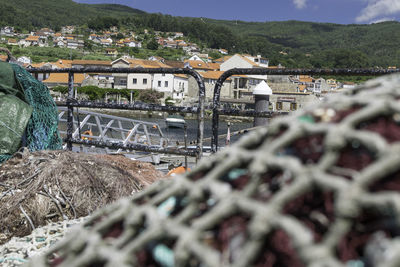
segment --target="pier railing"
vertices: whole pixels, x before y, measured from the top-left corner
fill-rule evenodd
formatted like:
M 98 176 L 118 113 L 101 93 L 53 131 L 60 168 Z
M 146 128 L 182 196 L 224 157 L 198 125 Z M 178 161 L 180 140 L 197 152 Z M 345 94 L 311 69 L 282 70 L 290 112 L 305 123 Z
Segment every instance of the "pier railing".
M 204 80 L 200 74 L 194 70 L 185 68 L 123 68 L 101 67 L 75 67 L 73 68 L 58 69 L 36 68 L 27 69 L 32 73 L 68 73 L 68 96 L 66 104 L 68 109 L 67 128 L 67 134 L 64 140 L 67 144 L 67 149 L 72 149 L 72 144 L 94 145 L 95 146 L 113 149 L 125 149 L 149 152 L 193 156 L 201 158 L 203 153 L 204 131 L 204 119 L 205 87 Z M 197 145 L 195 149 L 165 148 L 139 144 L 127 144 L 94 140 L 82 139 L 73 137 L 73 111 L 74 107 L 98 108 L 113 109 L 169 112 L 173 112 L 197 114 L 198 123 L 197 136 Z M 199 87 L 198 102 L 197 107 L 173 106 L 165 106 L 153 104 L 139 103 L 128 104 L 106 103 L 85 100 L 81 101 L 74 98 L 74 73 L 121 73 L 180 74 L 190 75 L 195 79 Z M 263 112 L 252 110 L 224 109 L 220 108 L 220 93 L 224 81 L 233 75 L 305 75 L 334 76 L 338 75 L 345 76 L 377 76 L 391 73 L 400 72 L 398 69 L 303 69 L 268 68 L 236 68 L 224 72 L 217 81 L 214 88 L 212 111 L 212 126 L 211 149 L 215 153 L 218 149 L 218 137 L 219 115 L 223 115 L 249 117 L 270 117 L 281 114 L 282 112 L 267 111 Z
M 168 68 L 123 68 L 101 67 L 75 67 L 71 68 L 58 69 L 36 68 L 27 69 L 32 74 L 40 73 L 68 73 L 68 96 L 66 104 L 68 110 L 67 125 L 67 134 L 64 140 L 67 144 L 67 149 L 72 150 L 72 144 L 79 144 L 114 149 L 132 150 L 148 152 L 193 156 L 197 158 L 201 158 L 203 153 L 204 121 L 204 113 L 205 87 L 203 78 L 195 71 L 190 69 Z M 139 144 L 128 144 L 121 142 L 113 142 L 97 140 L 93 140 L 77 138 L 73 136 L 73 117 L 74 107 L 99 108 L 111 109 L 153 111 L 191 113 L 197 115 L 198 124 L 197 137 L 197 149 L 163 148 L 165 147 Z M 74 98 L 74 73 L 122 73 L 126 74 L 133 73 L 166 74 L 183 74 L 192 76 L 196 81 L 199 87 L 198 102 L 197 107 L 164 106 L 160 105 L 140 103 L 129 104 L 107 103 L 102 103 L 91 101 L 81 101 Z
M 241 116 L 248 117 L 264 117 L 268 118 L 274 115 L 279 115 L 279 112 L 268 111 L 260 112 L 253 110 L 234 110 L 236 109 L 225 110 L 220 108 L 220 95 L 222 86 L 226 79 L 233 75 L 308 75 L 331 76 L 378 76 L 391 73 L 400 72 L 400 69 L 384 69 L 380 68 L 364 69 L 297 69 L 275 68 L 235 68 L 227 71 L 222 74 L 217 81 L 214 88 L 212 118 L 212 126 L 211 149 L 214 154 L 218 149 L 218 137 L 219 115 Z

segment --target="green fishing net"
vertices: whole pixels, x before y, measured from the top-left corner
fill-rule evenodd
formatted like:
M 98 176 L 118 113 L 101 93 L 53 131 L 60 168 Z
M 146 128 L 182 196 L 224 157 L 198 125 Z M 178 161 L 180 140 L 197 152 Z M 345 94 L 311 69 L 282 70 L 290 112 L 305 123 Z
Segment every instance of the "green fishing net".
M 32 77 L 32 75 L 22 67 L 15 64 L 11 64 L 12 68 L 15 72 L 15 76 L 17 80 L 23 88 L 25 100 L 33 109 L 31 117 L 27 125 L 23 145 L 27 147 L 30 151 L 47 150 L 54 150 L 62 148 L 62 142 L 58 130 L 58 117 L 57 108 L 54 101 L 51 96 L 48 89 L 44 84 Z M 13 156 L 5 153 L 0 156 L 0 163 L 6 161 Z

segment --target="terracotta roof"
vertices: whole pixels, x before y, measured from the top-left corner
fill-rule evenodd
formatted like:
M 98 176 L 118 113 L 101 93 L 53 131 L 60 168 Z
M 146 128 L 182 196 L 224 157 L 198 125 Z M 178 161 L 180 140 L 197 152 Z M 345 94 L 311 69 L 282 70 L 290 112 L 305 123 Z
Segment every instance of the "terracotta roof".
M 209 66 L 208 65 L 208 64 L 200 60 L 188 60 L 186 61 L 185 62 L 185 63 L 189 63 L 190 67 L 194 69 L 198 69 L 215 70 Z
M 216 80 L 225 72 L 221 71 L 207 71 L 205 72 L 201 72 L 199 73 L 203 78 L 208 79 L 212 79 Z
M 72 66 L 72 60 L 69 60 L 61 59 L 56 62 L 51 63 L 59 68 L 71 68 Z
M 46 83 L 53 83 L 68 84 L 68 73 L 51 73 L 47 79 L 42 82 Z M 80 73 L 76 73 L 75 75 L 74 73 L 74 83 L 77 84 L 81 84 L 85 78 L 85 75 Z
M 34 68 L 40 68 L 44 66 L 46 64 L 48 64 L 48 62 L 41 62 L 39 63 L 31 63 L 30 66 Z
M 241 58 L 245 60 L 253 66 L 258 67 L 259 67 L 256 63 L 252 61 L 245 56 L 244 55 L 236 54 L 237 55 L 241 57 Z
M 127 60 L 130 64 L 130 67 L 134 67 L 153 68 L 171 68 L 171 67 L 161 62 L 157 61 L 146 60 L 140 59 L 129 59 Z
M 302 82 L 306 82 L 310 83 L 313 82 L 313 78 L 311 76 L 305 75 L 300 75 L 299 77 L 299 81 Z
M 215 70 L 220 70 L 220 64 L 218 63 L 207 63 L 207 65 L 211 68 Z
M 106 61 L 90 60 L 73 60 L 71 64 L 74 65 L 98 65 L 111 66 L 111 61 Z
M 250 78 L 248 77 L 250 76 L 242 74 L 239 74 L 235 75 L 230 76 L 232 77 L 246 78 Z
M 2 61 L 6 61 L 8 58 L 8 56 L 6 55 L 0 55 L 0 60 Z
M 181 74 L 174 74 L 175 77 L 184 78 L 188 79 L 186 78 L 188 78 L 187 75 Z
M 15 39 L 10 38 L 9 40 L 8 38 L 8 43 L 17 43 L 17 40 Z
M 29 36 L 24 40 L 29 41 L 39 41 L 39 36 Z
M 306 85 L 299 85 L 299 92 L 304 92 L 306 88 Z
M 214 62 L 221 63 L 222 63 L 230 59 L 232 56 L 225 56 L 214 60 Z
M 169 66 L 175 68 L 184 68 L 184 62 L 181 61 L 177 61 L 165 60 L 164 63 Z

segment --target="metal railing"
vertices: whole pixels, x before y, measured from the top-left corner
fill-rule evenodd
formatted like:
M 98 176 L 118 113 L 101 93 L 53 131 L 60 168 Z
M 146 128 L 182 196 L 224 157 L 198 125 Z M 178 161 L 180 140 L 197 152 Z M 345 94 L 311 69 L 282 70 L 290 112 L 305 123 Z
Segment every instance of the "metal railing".
M 137 120 L 98 113 L 79 109 L 76 113 L 76 118 L 73 123 L 75 128 L 72 137 L 76 138 L 101 141 L 105 142 L 108 141 L 116 143 L 122 141 L 122 145 L 130 144 L 145 143 L 151 145 L 158 144 L 157 147 L 167 147 L 168 142 L 161 129 L 157 123 Z M 58 114 L 59 123 L 67 123 L 67 115 L 68 109 L 65 107 L 58 107 L 59 115 Z M 66 136 L 67 132 L 60 129 L 59 131 L 62 136 Z
M 139 151 L 159 153 L 193 156 L 199 159 L 202 157 L 203 151 L 204 125 L 204 115 L 205 87 L 203 78 L 195 71 L 191 69 L 167 68 L 123 68 L 101 67 L 75 67 L 71 68 L 58 69 L 36 68 L 27 69 L 32 74 L 40 73 L 68 73 L 68 96 L 66 104 L 68 110 L 67 125 L 67 134 L 64 140 L 67 144 L 67 149 L 72 150 L 72 144 L 94 145 L 95 146 L 113 149 L 135 150 Z M 149 111 L 147 110 L 170 112 L 177 112 L 197 114 L 198 125 L 197 136 L 197 146 L 195 150 L 168 148 L 161 148 L 156 146 L 137 144 L 128 144 L 97 140 L 84 140 L 73 137 L 73 111 L 74 107 L 99 108 L 130 110 L 136 110 Z M 197 107 L 164 106 L 152 104 L 129 104 L 101 103 L 90 101 L 80 101 L 74 98 L 74 73 L 122 73 L 127 74 L 131 73 L 168 74 L 183 74 L 192 76 L 197 82 L 199 89 L 199 98 Z
M 267 118 L 280 113 L 271 111 L 259 112 L 252 110 L 225 110 L 220 108 L 220 95 L 222 86 L 226 79 L 233 75 L 303 75 L 336 76 L 340 75 L 343 76 L 376 76 L 398 72 L 400 72 L 400 69 L 382 69 L 378 68 L 370 69 L 297 69 L 275 68 L 235 68 L 227 71 L 222 74 L 217 81 L 214 88 L 212 118 L 212 128 L 211 149 L 214 154 L 218 149 L 218 137 L 219 115 L 241 116 L 250 117 L 267 117 Z
M 68 149 L 72 149 L 72 143 L 79 144 L 92 145 L 116 149 L 127 149 L 150 152 L 194 156 L 201 158 L 203 151 L 204 129 L 204 119 L 205 87 L 203 78 L 199 73 L 192 69 L 162 68 L 123 68 L 101 67 L 76 67 L 64 69 L 51 69 L 37 68 L 27 69 L 32 73 L 68 73 L 68 97 L 66 104 L 68 111 L 68 120 L 67 135 L 66 140 Z M 77 139 L 73 137 L 73 107 L 99 108 L 148 111 L 175 112 L 197 114 L 198 119 L 197 142 L 197 147 L 195 151 L 186 149 L 164 148 L 155 147 L 137 144 L 122 144 L 99 141 Z M 128 104 L 102 103 L 91 101 L 79 101 L 73 98 L 74 86 L 74 73 L 142 73 L 157 74 L 161 73 L 168 74 L 184 74 L 192 76 L 198 84 L 199 90 L 199 98 L 197 107 L 165 106 L 160 105 L 140 103 Z M 277 115 L 286 113 L 270 111 L 261 112 L 253 110 L 225 109 L 220 108 L 220 94 L 224 81 L 232 75 L 304 75 L 335 76 L 339 75 L 344 76 L 377 76 L 391 73 L 400 72 L 399 69 L 313 69 L 258 68 L 235 68 L 227 71 L 222 74 L 217 81 L 214 88 L 212 111 L 212 125 L 211 148 L 212 152 L 218 151 L 218 135 L 219 115 L 239 116 L 250 117 L 271 117 Z

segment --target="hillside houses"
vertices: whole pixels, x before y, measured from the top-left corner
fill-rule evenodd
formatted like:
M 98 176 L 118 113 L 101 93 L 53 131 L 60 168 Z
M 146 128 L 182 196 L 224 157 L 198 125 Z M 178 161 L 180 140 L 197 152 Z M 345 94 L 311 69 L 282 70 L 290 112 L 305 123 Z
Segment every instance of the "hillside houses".
M 10 36 L 12 36 L 10 37 L 15 36 L 14 29 L 14 27 L 8 26 L 4 26 L 6 27 L 2 27 L 0 30 L 0 35 Z

